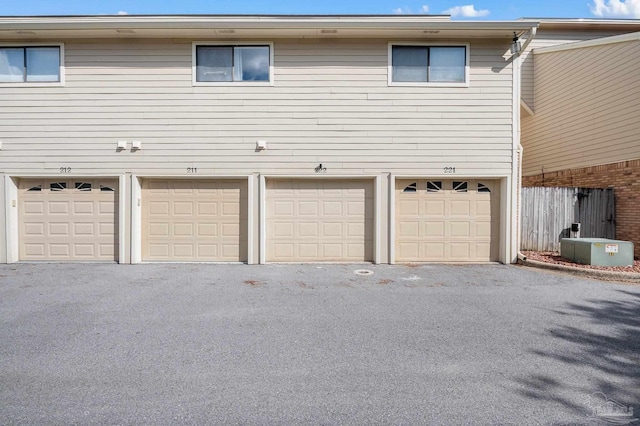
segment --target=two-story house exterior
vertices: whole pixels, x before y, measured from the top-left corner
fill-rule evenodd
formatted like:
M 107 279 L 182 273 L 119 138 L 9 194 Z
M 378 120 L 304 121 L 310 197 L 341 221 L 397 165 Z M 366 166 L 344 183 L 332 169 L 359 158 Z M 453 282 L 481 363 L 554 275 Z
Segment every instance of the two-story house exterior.
M 278 262 L 513 262 L 517 252 L 517 198 L 519 182 L 520 57 L 510 51 L 513 36 L 530 34 L 537 25 L 535 21 L 453 22 L 446 16 L 89 16 L 85 17 L 0 17 L 0 260 L 0 261 L 235 262 L 259 263 Z

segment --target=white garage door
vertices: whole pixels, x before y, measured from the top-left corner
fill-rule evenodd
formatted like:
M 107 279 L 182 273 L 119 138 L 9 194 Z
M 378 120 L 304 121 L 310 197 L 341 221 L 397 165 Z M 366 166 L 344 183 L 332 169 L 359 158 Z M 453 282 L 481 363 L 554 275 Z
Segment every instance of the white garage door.
M 20 260 L 99 261 L 117 261 L 118 233 L 117 213 L 118 207 L 118 179 L 74 178 L 72 179 L 21 179 L 19 183 L 19 222 Z
M 142 261 L 202 261 L 245 262 L 247 258 L 247 180 L 167 179 L 144 179 L 142 185 Z
M 356 180 L 304 179 L 290 180 L 268 179 L 266 186 L 266 219 L 267 261 L 278 262 L 364 262 L 373 261 L 374 206 L 373 181 Z
M 457 180 L 397 179 L 396 184 L 396 260 L 400 262 L 423 261 L 460 262 L 480 262 L 497 261 L 499 254 L 499 186 L 496 180 L 477 180 L 463 179 Z

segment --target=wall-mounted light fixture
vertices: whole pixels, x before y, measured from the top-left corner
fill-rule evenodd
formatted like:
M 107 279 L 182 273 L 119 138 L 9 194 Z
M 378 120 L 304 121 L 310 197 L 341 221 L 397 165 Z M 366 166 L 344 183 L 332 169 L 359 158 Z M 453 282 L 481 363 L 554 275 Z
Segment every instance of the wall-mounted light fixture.
M 142 142 L 139 140 L 135 140 L 133 141 L 132 142 L 132 150 L 138 150 L 142 149 Z
M 267 141 L 262 140 L 258 140 L 256 143 L 256 149 L 257 151 L 266 150 L 267 148 Z
M 511 47 L 511 53 L 513 54 L 517 54 L 521 52 L 521 44 L 519 40 L 519 38 L 515 32 L 514 31 L 514 36 L 512 40 Z
M 120 140 L 118 141 L 117 142 L 117 150 L 126 150 L 127 148 L 127 141 L 125 140 Z

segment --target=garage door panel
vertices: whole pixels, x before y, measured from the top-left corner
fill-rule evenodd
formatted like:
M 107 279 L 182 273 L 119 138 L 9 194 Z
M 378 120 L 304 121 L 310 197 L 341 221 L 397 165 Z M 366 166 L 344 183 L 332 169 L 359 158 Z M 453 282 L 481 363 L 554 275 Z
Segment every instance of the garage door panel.
M 192 236 L 194 235 L 194 227 L 192 223 L 175 223 L 173 227 L 173 236 L 177 237 Z
M 480 262 L 497 260 L 498 252 L 498 207 L 499 199 L 496 191 L 497 185 L 492 181 L 482 181 L 469 179 L 433 181 L 426 179 L 397 179 L 396 184 L 396 260 L 400 262 L 407 261 L 465 261 Z
M 449 234 L 452 237 L 462 237 L 471 238 L 470 227 L 470 223 L 467 221 L 449 221 L 450 230 Z
M 23 224 L 24 234 L 28 236 L 40 236 L 40 237 L 44 236 L 45 232 L 45 224 L 43 223 L 33 223 L 27 222 Z
M 342 202 L 336 201 L 322 201 L 322 216 L 324 217 L 335 216 L 339 217 L 343 216 L 343 208 L 344 206 Z M 331 196 L 331 194 L 322 194 L 325 196 Z
M 91 236 L 95 234 L 95 228 L 93 223 L 74 223 L 73 226 L 73 232 L 74 236 Z
M 53 236 L 71 236 L 70 231 L 69 233 L 70 224 L 68 223 L 63 223 L 49 222 L 48 225 L 48 235 Z
M 485 238 L 490 241 L 492 232 L 492 229 L 491 222 L 478 222 L 476 223 L 475 224 L 475 236 L 481 238 Z
M 415 260 L 424 259 L 439 261 L 445 261 L 446 257 L 445 252 L 445 243 L 441 242 L 428 242 L 423 245 L 423 251 L 418 256 Z
M 198 236 L 201 237 L 216 237 L 218 234 L 218 228 L 217 224 L 213 223 L 201 223 L 199 224 L 198 225 Z
M 199 257 L 207 257 L 214 258 L 218 257 L 217 246 L 218 245 L 210 244 L 199 244 L 197 245 L 198 253 Z
M 418 200 L 399 200 L 398 217 L 418 215 L 420 211 L 420 204 Z
M 414 221 L 407 221 L 401 220 L 403 221 L 398 222 L 398 236 L 405 238 L 410 238 L 419 235 L 420 222 Z
M 40 215 L 44 213 L 45 209 L 45 203 L 42 201 L 23 201 L 22 205 L 23 209 L 23 215 L 27 215 L 31 214 Z
M 329 179 L 267 179 L 266 209 L 267 261 L 283 262 L 296 261 L 342 261 L 361 262 L 373 260 L 373 185 L 372 181 Z
M 73 205 L 73 213 L 77 215 L 93 215 L 94 213 L 94 203 L 90 201 L 83 201 L 81 202 L 74 202 Z
M 203 216 L 216 216 L 218 213 L 218 207 L 217 203 L 213 202 L 198 201 L 197 206 L 197 211 L 198 215 Z
M 446 215 L 445 202 L 444 200 L 430 200 L 424 201 L 421 204 L 423 208 L 421 209 L 419 214 L 423 214 L 421 212 L 428 216 L 436 216 L 440 217 Z
M 153 243 L 149 242 L 147 246 L 149 256 L 153 258 L 169 258 L 171 254 L 170 252 L 170 248 L 168 243 Z
M 372 226 L 372 223 L 362 222 L 350 222 L 345 224 L 346 228 L 345 236 L 350 237 L 354 237 L 366 239 L 367 235 L 366 234 L 366 229 Z M 339 237 L 341 236 L 333 235 Z
M 142 183 L 143 249 L 143 261 L 246 261 L 247 245 L 247 182 L 243 180 L 202 179 L 144 179 Z
M 194 216 L 193 206 L 193 202 L 175 201 L 171 204 L 173 207 L 172 215 L 176 216 Z
M 319 244 L 312 244 L 300 243 L 298 246 L 298 255 L 302 261 L 303 260 L 316 259 L 320 257 L 319 252 Z
M 300 237 L 319 237 L 318 226 L 317 222 L 306 223 L 298 223 L 298 231 L 297 235 Z
M 61 244 L 51 243 L 53 244 L 49 244 L 49 254 L 53 257 L 60 257 L 69 258 L 71 253 L 71 249 L 70 248 L 71 244 L 67 243 L 65 244 Z
M 295 224 L 290 222 L 286 222 L 284 223 L 274 223 L 273 230 L 274 236 L 279 237 L 294 237 L 294 230 Z
M 449 204 L 450 208 L 450 212 L 449 212 L 451 216 L 471 216 L 471 205 L 470 201 L 466 200 L 451 200 Z
M 471 243 L 467 242 L 451 242 L 447 245 L 449 246 L 451 260 L 456 260 L 465 261 L 472 257 L 471 248 Z
M 115 254 L 114 245 L 112 244 L 100 244 L 99 246 L 99 250 L 100 256 L 108 257 L 109 256 L 114 256 Z
M 294 205 L 293 201 L 276 201 L 274 204 L 273 217 L 284 216 L 286 217 L 294 214 Z M 277 195 L 288 195 L 280 193 Z
M 416 237 L 420 238 L 437 237 L 443 238 L 445 236 L 446 232 L 445 233 L 446 223 L 443 221 L 424 221 L 424 231 L 420 234 L 416 234 Z
M 26 243 L 22 245 L 25 254 L 32 259 L 37 259 L 41 260 L 45 258 L 45 253 L 46 249 L 44 243 Z
M 115 224 L 113 223 L 105 222 L 101 222 L 98 227 L 100 236 L 112 237 L 115 233 Z
M 49 215 L 68 215 L 70 211 L 69 208 L 69 202 L 65 201 L 52 201 L 48 203 L 48 211 Z
M 116 213 L 118 204 L 117 179 L 86 178 L 52 179 L 21 179 L 19 183 L 20 260 L 98 261 L 102 260 L 111 261 L 117 260 L 118 226 Z
M 77 257 L 94 257 L 95 255 L 95 245 L 91 244 L 77 244 L 77 243 L 73 245 L 74 255 Z
M 148 209 L 149 207 L 148 214 L 150 216 L 169 216 L 169 202 L 167 201 L 157 202 L 159 201 L 148 201 Z M 165 194 L 164 192 L 160 194 Z

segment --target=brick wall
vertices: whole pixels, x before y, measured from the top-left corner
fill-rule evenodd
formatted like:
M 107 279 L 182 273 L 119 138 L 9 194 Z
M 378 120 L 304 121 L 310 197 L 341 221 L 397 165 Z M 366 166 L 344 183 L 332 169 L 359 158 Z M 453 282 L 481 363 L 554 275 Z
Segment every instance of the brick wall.
M 621 162 L 584 168 L 570 169 L 530 176 L 523 177 L 523 186 L 528 187 L 536 186 L 557 187 L 577 187 L 600 188 L 614 187 L 616 206 L 616 238 L 634 242 L 635 257 L 640 259 L 640 159 Z

